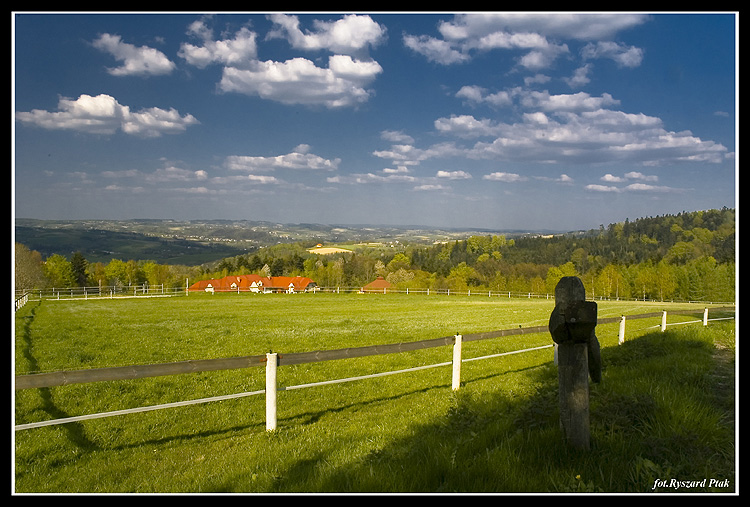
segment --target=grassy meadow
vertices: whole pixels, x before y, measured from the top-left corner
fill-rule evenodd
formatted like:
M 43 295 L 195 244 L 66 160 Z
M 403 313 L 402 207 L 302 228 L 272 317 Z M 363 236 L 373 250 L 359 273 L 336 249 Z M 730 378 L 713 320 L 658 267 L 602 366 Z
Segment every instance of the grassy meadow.
M 557 375 L 552 348 L 463 363 L 461 389 L 452 392 L 450 366 L 351 382 L 278 392 L 278 430 L 266 433 L 263 395 L 13 432 L 16 493 L 287 493 L 474 492 L 478 493 L 639 492 L 675 492 L 668 480 L 706 480 L 705 485 L 679 491 L 731 493 L 735 491 L 734 405 L 735 321 L 680 325 L 660 333 L 658 318 L 628 321 L 625 344 L 618 345 L 618 323 L 597 326 L 603 361 L 603 381 L 591 386 L 591 451 L 579 452 L 568 449 L 561 440 L 557 417 Z M 70 370 L 264 354 L 269 351 L 285 353 L 404 342 L 547 323 L 554 301 L 460 296 L 325 294 L 192 294 L 186 297 L 30 302 L 15 315 L 15 374 Z M 138 407 L 264 389 L 264 368 L 245 369 L 15 391 L 15 424 Z M 445 362 L 451 359 L 450 346 L 412 352 L 279 367 L 278 384 L 283 387 Z M 552 344 L 548 332 L 464 343 L 463 359 Z M 681 303 L 599 302 L 600 318 L 690 307 Z M 703 307 L 695 304 L 696 316 L 670 316 L 669 323 L 699 319 Z M 668 482 L 654 489 L 657 478 Z

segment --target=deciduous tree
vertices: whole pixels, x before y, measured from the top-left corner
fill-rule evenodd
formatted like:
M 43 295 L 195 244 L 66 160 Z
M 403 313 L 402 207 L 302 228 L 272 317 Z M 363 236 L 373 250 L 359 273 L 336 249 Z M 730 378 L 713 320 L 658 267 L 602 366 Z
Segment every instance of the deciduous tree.
M 23 244 L 15 243 L 14 267 L 15 275 L 15 290 L 27 290 L 43 286 L 45 282 L 42 257 L 39 252 L 31 250 Z
M 71 263 L 64 256 L 57 254 L 53 254 L 44 262 L 44 274 L 48 281 L 48 285 L 52 287 L 71 287 L 75 286 L 76 282 Z

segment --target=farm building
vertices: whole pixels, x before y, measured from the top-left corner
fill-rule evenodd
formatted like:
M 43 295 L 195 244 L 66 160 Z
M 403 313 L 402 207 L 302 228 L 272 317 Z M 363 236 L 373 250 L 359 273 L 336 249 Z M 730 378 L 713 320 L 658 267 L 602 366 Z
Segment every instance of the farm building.
M 202 280 L 191 285 L 187 290 L 192 291 L 219 292 L 254 292 L 258 293 L 281 292 L 291 293 L 300 292 L 305 292 L 313 290 L 317 287 L 317 284 L 309 278 L 299 276 L 295 277 L 264 277 L 254 274 L 248 275 L 231 275 L 220 279 Z
M 362 292 L 385 292 L 386 290 L 394 288 L 394 285 L 387 281 L 382 276 L 378 276 L 375 280 L 366 285 L 362 288 Z

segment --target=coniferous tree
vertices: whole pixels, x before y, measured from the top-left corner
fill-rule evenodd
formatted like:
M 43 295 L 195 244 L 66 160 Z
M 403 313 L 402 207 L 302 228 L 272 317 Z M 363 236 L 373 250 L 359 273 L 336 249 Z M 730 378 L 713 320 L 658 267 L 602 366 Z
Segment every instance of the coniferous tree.
M 88 276 L 87 272 L 88 262 L 80 251 L 76 251 L 71 258 L 71 265 L 75 282 L 79 287 L 83 287 L 87 285 Z

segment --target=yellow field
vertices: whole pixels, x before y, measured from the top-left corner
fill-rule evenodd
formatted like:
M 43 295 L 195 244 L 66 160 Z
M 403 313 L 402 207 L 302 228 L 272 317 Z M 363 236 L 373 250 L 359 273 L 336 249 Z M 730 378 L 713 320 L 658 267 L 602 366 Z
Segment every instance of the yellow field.
M 353 251 L 334 247 L 315 247 L 317 248 L 308 249 L 308 252 L 311 253 L 319 254 L 323 255 L 339 253 L 350 253 Z

